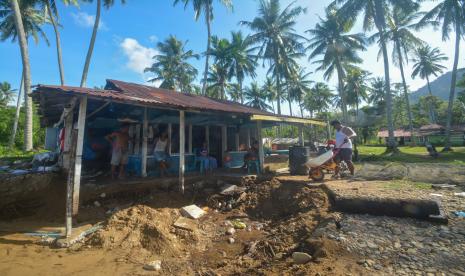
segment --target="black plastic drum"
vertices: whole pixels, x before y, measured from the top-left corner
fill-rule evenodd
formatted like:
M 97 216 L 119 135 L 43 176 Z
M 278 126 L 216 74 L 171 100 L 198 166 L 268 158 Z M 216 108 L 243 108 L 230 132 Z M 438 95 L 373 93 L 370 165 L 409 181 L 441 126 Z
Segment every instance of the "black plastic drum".
M 310 154 L 310 147 L 294 146 L 289 148 L 289 164 L 290 174 L 293 175 L 308 175 L 308 169 L 304 164 L 309 160 Z

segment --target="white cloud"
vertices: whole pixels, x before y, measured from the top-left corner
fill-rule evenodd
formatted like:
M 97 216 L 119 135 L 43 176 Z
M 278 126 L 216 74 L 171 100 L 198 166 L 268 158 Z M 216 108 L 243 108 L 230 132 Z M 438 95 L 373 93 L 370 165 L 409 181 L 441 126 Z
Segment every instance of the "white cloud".
M 75 23 L 76 24 L 81 27 L 87 28 L 91 28 L 94 26 L 95 20 L 95 15 L 91 15 L 85 12 L 78 12 L 76 13 L 72 13 L 71 15 Z M 99 26 L 99 30 L 108 30 L 108 29 L 104 21 L 100 18 Z
M 155 35 L 151 35 L 149 38 L 150 42 L 154 43 L 154 42 L 158 41 L 158 37 Z
M 126 67 L 131 70 L 142 75 L 142 76 L 146 81 L 147 77 L 145 73 L 144 74 L 144 69 L 151 66 L 153 63 L 153 58 L 158 52 L 153 48 L 145 47 L 140 44 L 136 39 L 130 38 L 125 38 L 119 45 L 128 60 L 127 59 Z

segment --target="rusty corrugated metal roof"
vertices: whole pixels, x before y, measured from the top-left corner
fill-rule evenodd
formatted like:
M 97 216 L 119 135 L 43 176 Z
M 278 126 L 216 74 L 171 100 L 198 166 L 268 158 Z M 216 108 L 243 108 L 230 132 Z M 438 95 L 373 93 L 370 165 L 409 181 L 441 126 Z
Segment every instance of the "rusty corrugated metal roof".
M 235 102 L 215 99 L 203 96 L 175 92 L 175 91 L 157 88 L 149 86 L 113 80 L 107 80 L 106 90 L 98 89 L 66 86 L 40 85 L 34 90 L 34 93 L 49 93 L 58 92 L 74 94 L 86 95 L 98 98 L 115 100 L 129 103 L 131 102 L 135 103 L 170 107 L 177 108 L 186 109 L 205 110 L 247 114 L 258 114 L 267 115 L 271 113 L 243 105 Z

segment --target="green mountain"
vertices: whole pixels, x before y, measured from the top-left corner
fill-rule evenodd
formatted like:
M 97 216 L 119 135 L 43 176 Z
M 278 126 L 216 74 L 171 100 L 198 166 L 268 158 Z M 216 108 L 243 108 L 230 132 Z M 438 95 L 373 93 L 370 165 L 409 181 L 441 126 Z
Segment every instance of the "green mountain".
M 431 89 L 433 95 L 438 97 L 443 100 L 448 101 L 449 97 L 451 77 L 452 76 L 451 72 L 447 72 L 439 77 L 435 80 L 431 82 Z M 410 99 L 412 103 L 417 103 L 420 97 L 425 96 L 429 94 L 427 86 L 425 80 L 425 86 L 410 94 Z M 463 68 L 458 70 L 457 77 L 458 81 L 462 78 L 465 73 L 465 68 Z M 456 93 L 457 95 L 457 90 Z

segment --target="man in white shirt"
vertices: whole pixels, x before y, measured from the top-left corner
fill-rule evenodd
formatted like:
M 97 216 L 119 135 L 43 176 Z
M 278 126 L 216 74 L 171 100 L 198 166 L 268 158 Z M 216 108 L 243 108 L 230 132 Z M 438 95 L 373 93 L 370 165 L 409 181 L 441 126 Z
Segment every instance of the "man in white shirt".
M 352 162 L 352 143 L 351 138 L 356 136 L 355 131 L 349 127 L 342 125 L 340 121 L 334 120 L 330 123 L 336 130 L 336 144 L 335 146 L 337 153 L 334 159 L 338 165 L 335 171 L 335 176 L 339 176 L 339 163 L 344 160 L 350 171 L 351 175 L 354 175 L 354 166 Z

